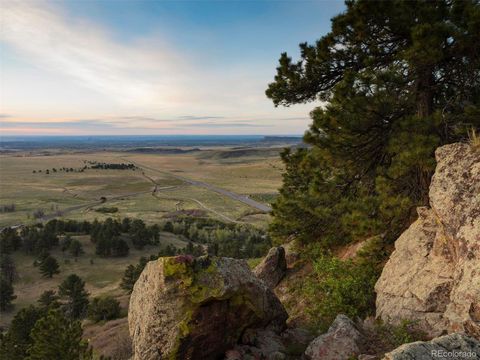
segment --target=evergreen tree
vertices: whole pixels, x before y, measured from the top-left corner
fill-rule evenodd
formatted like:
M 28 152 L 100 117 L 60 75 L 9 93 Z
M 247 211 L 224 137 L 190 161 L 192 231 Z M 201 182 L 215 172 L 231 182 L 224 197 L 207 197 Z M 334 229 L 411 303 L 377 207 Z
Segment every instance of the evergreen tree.
M 70 235 L 66 235 L 62 240 L 61 244 L 61 248 L 62 252 L 68 250 L 73 240 L 71 236 Z
M 44 314 L 41 310 L 33 306 L 30 306 L 19 311 L 12 320 L 7 333 L 4 336 L 1 341 L 0 352 L 0 359 L 18 360 L 22 360 L 26 357 L 28 349 L 32 342 L 30 334 L 36 322 Z
M 58 296 L 54 290 L 47 290 L 42 293 L 37 301 L 39 303 L 40 307 L 45 309 L 48 308 L 56 308 L 60 306 L 59 300 Z
M 8 227 L 2 230 L 0 234 L 0 254 L 6 254 L 16 250 L 20 248 L 21 244 L 21 239 L 17 232 L 18 231 L 12 228 Z
M 13 282 L 16 278 L 17 275 L 16 268 L 15 264 L 13 260 L 9 255 L 5 254 L 4 254 L 0 256 L 0 276 L 7 280 L 9 283 L 13 283 Z
M 56 274 L 60 273 L 58 261 L 53 257 L 49 255 L 43 259 L 41 263 L 39 268 L 41 273 L 44 277 L 52 278 L 53 275 Z
M 123 257 L 128 256 L 129 251 L 129 247 L 125 240 L 118 238 L 119 239 L 114 239 L 112 242 L 112 255 L 116 257 Z
M 133 287 L 135 283 L 138 278 L 139 274 L 137 274 L 137 271 L 135 266 L 130 264 L 131 265 L 128 265 L 124 272 L 124 275 L 121 282 L 121 288 L 125 290 L 129 293 L 133 292 Z
M 79 321 L 73 321 L 67 318 L 58 310 L 50 310 L 48 315 L 38 320 L 33 328 L 31 332 L 32 345 L 28 348 L 28 360 L 60 359 L 67 360 L 92 359 L 92 355 L 86 342 L 82 340 L 82 336 L 83 332 Z
M 173 224 L 171 221 L 167 221 L 164 225 L 163 231 L 164 230 L 166 232 L 173 232 L 174 229 Z
M 346 1 L 348 10 L 332 19 L 332 31 L 312 45 L 301 43 L 301 59 L 295 63 L 285 52 L 281 57 L 275 81 L 269 85 L 266 94 L 277 105 L 289 105 L 317 100 L 326 102 L 311 113 L 313 123 L 303 139 L 311 148 L 283 152 L 282 157 L 286 167 L 283 186 L 273 208 L 274 219 L 271 229 L 273 236 L 284 239 L 292 234 L 304 242 L 321 241 L 327 245 L 361 239 L 380 233 L 386 233 L 386 239 L 393 240 L 413 219 L 415 206 L 427 204 L 429 182 L 435 166 L 434 150 L 440 145 L 461 139 L 469 127 L 480 127 L 480 41 L 480 6 L 478 1 L 437 1 L 433 2 L 396 0 L 387 2 Z
M 68 248 L 70 254 L 76 258 L 82 254 L 84 253 L 82 245 L 79 240 L 73 240 L 70 244 Z
M 85 289 L 85 283 L 79 276 L 75 274 L 71 274 L 59 285 L 59 289 L 58 293 L 61 299 L 63 299 L 66 301 L 65 305 L 66 313 L 72 318 L 79 318 L 83 317 L 86 313 L 89 301 L 88 298 L 88 293 Z
M 12 300 L 13 300 L 17 297 L 14 295 L 14 289 L 12 285 L 9 281 L 2 277 L 0 277 L 0 309 L 1 311 L 5 311 L 11 304 Z

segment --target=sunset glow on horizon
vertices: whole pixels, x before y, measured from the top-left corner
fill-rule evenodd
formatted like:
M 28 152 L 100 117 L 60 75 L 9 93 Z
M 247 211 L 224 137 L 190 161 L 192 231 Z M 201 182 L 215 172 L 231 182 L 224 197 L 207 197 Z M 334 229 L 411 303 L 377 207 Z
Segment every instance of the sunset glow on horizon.
M 298 55 L 298 39 L 313 42 L 328 31 L 331 17 L 343 10 L 344 4 L 336 1 L 316 2 L 206 2 L 120 2 L 110 1 L 94 2 L 72 1 L 49 2 L 45 1 L 5 1 L 1 3 L 0 28 L 0 128 L 3 135 L 91 135 L 190 134 L 301 134 L 309 122 L 309 113 L 315 104 L 275 108 L 263 92 L 274 76 L 280 52 L 287 51 L 294 56 Z

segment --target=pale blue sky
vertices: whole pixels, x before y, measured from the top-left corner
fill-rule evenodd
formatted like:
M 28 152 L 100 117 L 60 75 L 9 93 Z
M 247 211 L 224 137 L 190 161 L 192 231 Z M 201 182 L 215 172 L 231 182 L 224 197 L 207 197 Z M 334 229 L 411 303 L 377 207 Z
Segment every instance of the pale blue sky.
M 297 58 L 299 42 L 313 42 L 329 31 L 331 17 L 343 11 L 345 5 L 339 1 L 56 1 L 8 2 L 2 1 L 0 19 L 0 119 L 3 134 L 302 134 L 309 122 L 308 114 L 315 104 L 302 105 L 276 109 L 263 93 L 272 80 L 280 53 L 286 51 Z

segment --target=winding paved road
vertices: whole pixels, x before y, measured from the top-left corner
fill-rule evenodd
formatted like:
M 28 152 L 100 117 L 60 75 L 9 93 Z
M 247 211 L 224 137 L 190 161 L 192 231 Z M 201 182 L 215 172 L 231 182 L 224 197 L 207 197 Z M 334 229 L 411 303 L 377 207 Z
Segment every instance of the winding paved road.
M 263 212 L 267 213 L 271 211 L 271 207 L 265 204 L 256 201 L 244 195 L 238 194 L 234 192 L 218 187 L 214 185 L 203 182 L 190 179 L 172 173 L 167 171 L 156 169 L 134 161 L 130 159 L 124 159 L 124 160 L 132 163 L 141 168 L 150 170 L 156 172 L 165 174 L 183 181 L 191 185 L 204 188 L 211 191 L 215 192 L 241 202 Z

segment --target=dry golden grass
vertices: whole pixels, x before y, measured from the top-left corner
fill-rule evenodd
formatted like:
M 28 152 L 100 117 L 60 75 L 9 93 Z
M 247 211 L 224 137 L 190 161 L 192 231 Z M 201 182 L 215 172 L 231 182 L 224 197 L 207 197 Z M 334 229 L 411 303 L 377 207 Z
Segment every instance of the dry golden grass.
M 471 130 L 468 131 L 469 143 L 473 151 L 480 151 L 480 137 L 477 133 L 475 129 L 472 126 Z

